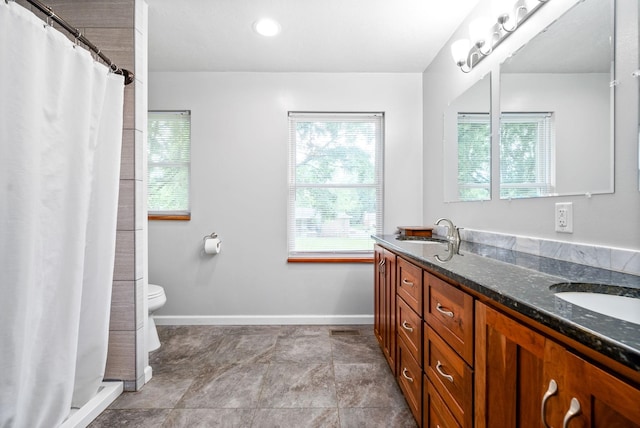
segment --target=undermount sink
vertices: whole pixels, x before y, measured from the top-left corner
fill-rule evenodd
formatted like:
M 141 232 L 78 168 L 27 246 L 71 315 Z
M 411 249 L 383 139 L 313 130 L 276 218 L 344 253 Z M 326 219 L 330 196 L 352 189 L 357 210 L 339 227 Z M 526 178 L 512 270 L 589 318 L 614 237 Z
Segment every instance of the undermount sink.
M 604 315 L 633 323 L 640 324 L 640 298 L 627 295 L 611 294 L 602 291 L 604 290 L 615 291 L 629 290 L 622 287 L 606 286 L 595 284 L 592 286 L 600 292 L 588 289 L 589 284 L 577 284 L 575 288 L 581 291 L 569 291 L 572 284 L 558 284 L 559 287 L 552 286 L 552 289 L 559 288 L 555 295 L 559 298 L 572 304 Z M 636 292 L 640 290 L 632 290 Z
M 400 241 L 404 242 L 429 245 L 430 244 L 445 244 L 448 242 L 446 241 L 441 239 L 433 238 L 424 238 L 426 237 L 419 238 L 415 238 L 397 237 L 396 239 Z

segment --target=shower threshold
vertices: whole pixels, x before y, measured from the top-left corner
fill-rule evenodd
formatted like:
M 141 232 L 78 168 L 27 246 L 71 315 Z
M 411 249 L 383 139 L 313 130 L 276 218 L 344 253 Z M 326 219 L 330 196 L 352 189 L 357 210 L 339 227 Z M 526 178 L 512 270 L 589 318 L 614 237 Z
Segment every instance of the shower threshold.
M 123 382 L 102 382 L 96 395 L 86 404 L 81 409 L 73 408 L 69 416 L 59 428 L 85 428 L 123 392 Z

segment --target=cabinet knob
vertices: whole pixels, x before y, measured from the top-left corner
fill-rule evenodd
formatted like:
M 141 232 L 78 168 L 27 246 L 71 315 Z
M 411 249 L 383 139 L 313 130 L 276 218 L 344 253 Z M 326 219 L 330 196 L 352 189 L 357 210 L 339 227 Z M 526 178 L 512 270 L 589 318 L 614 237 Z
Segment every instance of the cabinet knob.
M 415 330 L 407 324 L 406 320 L 405 319 L 402 323 L 402 327 L 406 330 L 410 332 L 412 332 Z
M 563 422 L 563 428 L 567 428 L 570 420 L 581 413 L 581 407 L 579 401 L 574 397 L 571 401 L 569 409 L 565 415 Z
M 556 394 L 558 389 L 556 381 L 552 378 L 549 383 L 548 389 L 545 393 L 542 400 L 541 405 L 541 418 L 542 424 L 544 428 L 550 428 L 546 422 L 545 415 L 545 409 L 546 403 L 550 397 Z

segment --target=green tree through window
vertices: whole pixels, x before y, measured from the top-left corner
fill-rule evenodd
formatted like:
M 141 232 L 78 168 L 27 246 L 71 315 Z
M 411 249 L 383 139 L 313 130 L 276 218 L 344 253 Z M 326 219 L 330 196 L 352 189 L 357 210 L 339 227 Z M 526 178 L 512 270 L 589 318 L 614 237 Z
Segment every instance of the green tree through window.
M 460 201 L 490 200 L 491 140 L 490 117 L 488 113 L 459 113 L 457 122 L 458 144 L 458 196 Z
M 188 215 L 190 210 L 189 199 L 190 169 L 190 112 L 186 111 L 175 112 L 165 111 L 150 111 L 148 118 L 148 211 L 150 215 Z
M 553 125 L 551 113 L 503 113 L 501 116 L 500 133 L 500 195 L 501 199 L 546 196 L 553 193 L 555 187 L 554 185 L 553 166 L 554 162 Z
M 381 232 L 382 160 L 382 114 L 332 114 L 290 113 L 290 190 L 289 243 L 290 255 L 317 253 L 355 253 L 372 251 L 372 234 Z

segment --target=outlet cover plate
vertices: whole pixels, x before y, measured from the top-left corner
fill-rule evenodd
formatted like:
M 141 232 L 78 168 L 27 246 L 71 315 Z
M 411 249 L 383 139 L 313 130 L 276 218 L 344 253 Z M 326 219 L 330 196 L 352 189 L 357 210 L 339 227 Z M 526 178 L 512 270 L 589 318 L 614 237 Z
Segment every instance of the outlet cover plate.
M 563 203 L 555 203 L 555 231 L 563 233 L 573 233 L 573 208 L 571 202 L 567 202 Z

